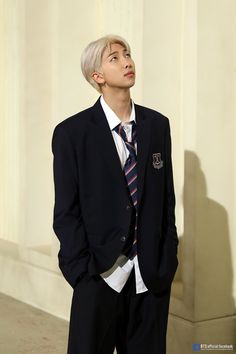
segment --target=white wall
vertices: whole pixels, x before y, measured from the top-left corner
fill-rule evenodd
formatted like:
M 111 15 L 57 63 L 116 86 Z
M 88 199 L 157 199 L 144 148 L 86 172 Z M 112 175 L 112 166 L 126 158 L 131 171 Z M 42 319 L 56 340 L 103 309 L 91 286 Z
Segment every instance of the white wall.
M 71 1 L 0 0 L 1 17 L 0 26 L 0 75 L 0 105 L 1 109 L 0 154 L 2 166 L 0 177 L 1 205 L 0 245 L 1 291 L 62 317 L 68 318 L 71 290 L 61 277 L 57 267 L 58 244 L 52 230 L 53 193 L 51 139 L 53 128 L 60 121 L 94 103 L 98 95 L 83 78 L 80 69 L 80 54 L 87 43 L 107 33 L 116 33 L 127 38 L 131 45 L 137 69 L 137 82 L 132 92 L 135 102 L 157 109 L 170 118 L 173 144 L 173 157 L 177 203 L 176 215 L 180 239 L 180 264 L 172 292 L 168 340 L 170 353 L 190 353 L 193 341 L 214 343 L 235 340 L 236 256 L 236 231 L 235 216 L 236 212 L 235 163 L 236 140 L 235 105 L 236 83 L 235 77 L 236 37 L 236 4 L 234 0 L 138 0 L 122 1 L 112 0 Z M 61 290 L 55 302 L 58 286 Z

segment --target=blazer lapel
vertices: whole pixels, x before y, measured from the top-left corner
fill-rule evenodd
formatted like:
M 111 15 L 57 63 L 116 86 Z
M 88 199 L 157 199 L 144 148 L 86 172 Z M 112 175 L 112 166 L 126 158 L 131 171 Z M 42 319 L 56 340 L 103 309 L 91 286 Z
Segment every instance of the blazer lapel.
M 93 114 L 91 120 L 91 127 L 94 131 L 93 137 L 96 142 L 95 147 L 99 149 L 107 162 L 106 168 L 108 168 L 110 174 L 114 176 L 114 180 L 116 180 L 117 188 L 118 192 L 123 192 L 127 197 L 127 188 L 124 174 L 122 169 L 120 160 L 113 138 L 111 131 L 104 112 L 100 103 L 100 97 L 92 108 L 91 107 Z
M 117 189 L 123 192 L 127 195 L 127 187 L 125 177 L 121 165 L 118 153 L 111 133 L 110 128 L 103 110 L 100 103 L 100 97 L 92 108 L 93 115 L 91 119 L 92 128 L 94 129 L 94 139 L 95 139 L 97 148 L 101 150 L 101 154 L 105 155 L 108 164 L 107 165 L 117 182 Z M 135 108 L 137 129 L 137 161 L 138 183 L 138 204 L 140 205 L 142 197 L 144 182 L 146 166 L 149 148 L 151 127 L 151 119 L 142 112 L 142 107 L 135 104 Z
M 137 126 L 137 162 L 138 184 L 138 204 L 140 208 L 140 206 L 142 199 L 143 189 L 145 176 L 146 166 L 148 159 L 148 155 L 150 142 L 151 126 L 151 120 L 148 116 L 144 114 L 141 106 L 135 105 L 136 118 Z

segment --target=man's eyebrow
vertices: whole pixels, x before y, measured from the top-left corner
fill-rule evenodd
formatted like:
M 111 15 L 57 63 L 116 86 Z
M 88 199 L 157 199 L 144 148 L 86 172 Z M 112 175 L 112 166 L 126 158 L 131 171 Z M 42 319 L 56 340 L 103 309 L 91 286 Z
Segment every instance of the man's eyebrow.
M 120 53 L 117 51 L 115 51 L 111 53 L 106 57 L 108 58 L 113 55 L 116 54 Z M 127 52 L 128 50 L 124 48 L 123 51 L 123 52 Z
M 108 55 L 108 58 L 113 55 L 118 53 L 118 51 L 115 51 L 111 53 Z

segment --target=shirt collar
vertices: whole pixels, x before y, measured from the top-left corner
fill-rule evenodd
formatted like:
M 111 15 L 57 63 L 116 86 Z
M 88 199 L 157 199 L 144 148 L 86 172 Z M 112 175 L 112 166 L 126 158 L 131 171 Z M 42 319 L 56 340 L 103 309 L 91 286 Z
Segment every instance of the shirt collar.
M 119 118 L 104 100 L 103 96 L 101 96 L 100 101 L 102 107 L 108 122 L 111 131 L 112 130 L 117 126 L 117 125 L 121 123 L 121 121 Z M 129 120 L 129 122 L 134 121 L 136 122 L 135 110 L 134 105 L 134 103 L 131 99 L 131 106 L 132 104 L 131 112 Z

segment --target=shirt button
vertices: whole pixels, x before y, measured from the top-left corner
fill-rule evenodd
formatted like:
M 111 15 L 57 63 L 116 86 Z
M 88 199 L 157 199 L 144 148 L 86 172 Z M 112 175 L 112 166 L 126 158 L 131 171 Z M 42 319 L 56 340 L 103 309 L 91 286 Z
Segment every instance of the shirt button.
M 122 236 L 120 240 L 123 242 L 127 241 L 126 240 L 126 237 L 124 236 Z

